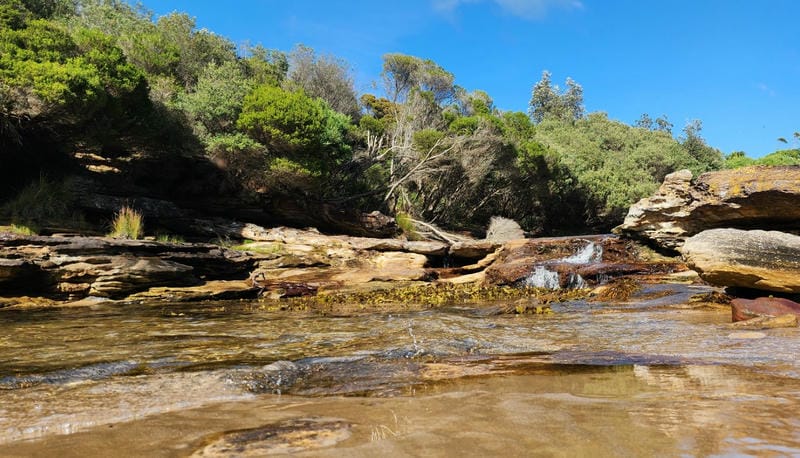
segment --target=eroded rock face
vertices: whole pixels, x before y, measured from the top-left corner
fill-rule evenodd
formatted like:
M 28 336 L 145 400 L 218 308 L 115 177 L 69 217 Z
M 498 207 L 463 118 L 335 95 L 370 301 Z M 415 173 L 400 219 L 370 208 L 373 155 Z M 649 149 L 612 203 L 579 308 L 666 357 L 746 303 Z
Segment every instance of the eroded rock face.
M 800 230 L 800 167 L 751 167 L 705 173 L 693 180 L 691 172 L 685 169 L 666 176 L 662 185 L 653 196 L 641 200 L 632 206 L 623 224 L 614 229 L 615 233 L 647 241 L 666 249 L 675 250 L 681 247 L 687 238 L 708 229 L 728 227 L 745 229 L 752 228 L 766 228 L 782 230 Z
M 238 252 L 207 244 L 182 244 L 89 237 L 28 237 L 4 235 L 0 237 L 0 294 L 21 294 L 68 298 L 82 298 L 88 295 L 119 298 L 154 287 L 195 285 L 207 280 L 241 277 L 246 278 L 253 265 L 252 259 Z
M 697 271 L 704 280 L 714 285 L 747 288 L 787 293 L 800 293 L 800 236 L 774 231 L 727 229 L 712 229 L 700 233 L 688 239 L 681 249 L 683 255 L 689 267 Z

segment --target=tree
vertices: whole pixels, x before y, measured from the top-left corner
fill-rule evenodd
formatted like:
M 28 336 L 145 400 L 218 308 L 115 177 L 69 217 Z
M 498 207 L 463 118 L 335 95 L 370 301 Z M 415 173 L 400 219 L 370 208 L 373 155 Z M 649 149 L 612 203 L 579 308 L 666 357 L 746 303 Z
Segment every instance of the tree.
M 673 125 L 668 119 L 666 115 L 663 115 L 655 119 L 656 128 L 654 129 L 656 130 L 672 134 Z
M 245 67 L 245 73 L 250 78 L 258 85 L 265 84 L 275 86 L 280 86 L 285 79 L 288 71 L 289 65 L 287 55 L 283 52 L 278 50 L 268 49 L 260 45 L 252 46 L 246 45 L 242 50 L 243 57 L 242 62 Z
M 270 154 L 286 158 L 301 164 L 314 173 L 322 173 L 331 169 L 349 156 L 350 149 L 345 142 L 345 135 L 350 125 L 347 117 L 330 109 L 324 101 L 308 97 L 302 90 L 288 91 L 270 85 L 263 85 L 257 87 L 245 97 L 241 114 L 237 122 L 237 126 L 263 145 L 267 146 Z
M 638 120 L 634 123 L 635 127 L 641 128 L 649 130 L 653 130 L 654 124 L 653 120 L 647 113 L 643 113 Z
M 701 171 L 715 170 L 721 168 L 723 164 L 723 157 L 720 151 L 707 145 L 699 133 L 702 131 L 702 122 L 697 119 L 688 122 L 683 130 L 684 135 L 681 139 L 681 145 L 691 157 L 695 159 L 701 166 Z
M 583 90 L 581 86 L 569 77 L 566 81 L 567 89 L 562 93 L 558 86 L 552 84 L 550 71 L 545 70 L 542 74 L 542 79 L 533 86 L 528 113 L 535 123 L 541 123 L 547 116 L 564 121 L 574 121 L 580 119 L 584 116 L 583 97 Z
M 332 109 L 349 116 L 354 120 L 358 119 L 360 112 L 352 78 L 349 67 L 344 60 L 329 56 L 318 56 L 313 49 L 299 44 L 288 56 L 289 69 L 288 78 L 290 84 L 288 88 L 302 88 L 307 95 L 325 100 Z
M 234 129 L 243 105 L 244 99 L 254 86 L 253 80 L 247 78 L 241 65 L 237 62 L 226 62 L 221 65 L 210 63 L 200 75 L 194 91 L 178 95 L 178 107 L 182 109 L 193 122 L 196 133 L 203 138 L 216 134 L 231 133 Z
M 410 94 L 415 91 L 429 93 L 436 104 L 441 104 L 449 100 L 455 95 L 454 78 L 453 74 L 447 71 L 431 60 L 402 54 L 387 54 L 383 56 L 384 61 L 382 75 L 386 92 L 393 103 L 404 103 Z

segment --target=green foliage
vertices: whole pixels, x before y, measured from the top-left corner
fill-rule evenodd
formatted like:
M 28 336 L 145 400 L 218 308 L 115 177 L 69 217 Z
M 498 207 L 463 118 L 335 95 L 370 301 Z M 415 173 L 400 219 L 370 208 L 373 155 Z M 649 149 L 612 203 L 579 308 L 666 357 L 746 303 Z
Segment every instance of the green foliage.
M 416 230 L 411 215 L 405 212 L 400 211 L 395 214 L 395 220 L 397 225 L 401 230 L 403 234 L 408 240 L 413 241 L 420 240 L 422 239 Z
M 242 113 L 238 120 L 238 127 L 243 130 L 275 152 L 288 153 L 299 151 L 305 152 L 318 145 L 324 130 L 322 106 L 301 91 L 286 91 L 277 87 L 263 85 L 258 87 L 245 97 Z
M 112 230 L 108 237 L 136 240 L 140 238 L 143 234 L 143 219 L 141 213 L 127 206 L 123 206 L 112 221 Z
M 775 166 L 795 166 L 800 165 L 800 149 L 787 149 L 774 152 L 758 159 L 753 159 L 746 156 L 744 152 L 734 152 L 725 157 L 725 168 L 730 169 L 754 165 Z
M 246 77 L 241 66 L 235 62 L 226 62 L 221 65 L 209 64 L 200 75 L 194 91 L 187 93 L 181 93 L 178 97 L 177 106 L 182 109 L 193 123 L 195 131 L 202 139 L 211 135 L 230 132 L 235 128 L 236 122 L 241 112 L 245 96 L 251 91 L 253 84 L 252 80 Z
M 85 119 L 108 106 L 111 99 L 128 96 L 135 93 L 144 94 L 145 85 L 142 73 L 128 62 L 112 38 L 97 31 L 78 29 L 72 35 L 65 29 L 48 20 L 36 19 L 27 22 L 26 27 L 15 30 L 9 29 L 0 31 L 0 75 L 7 85 L 18 90 L 17 95 L 12 101 L 13 111 L 29 116 L 45 116 L 58 115 L 62 119 L 65 114 L 75 119 Z
M 676 142 L 668 133 L 631 127 L 622 123 L 610 120 L 603 113 L 594 113 L 576 122 L 564 122 L 554 118 L 545 119 L 536 127 L 534 138 L 558 153 L 558 164 L 566 168 L 576 180 L 572 185 L 587 196 L 587 222 L 607 227 L 618 222 L 633 202 L 652 193 L 661 182 L 666 174 L 687 167 L 697 174 L 720 166 L 720 153 L 707 147 L 697 135 L 683 144 Z
M 279 157 L 285 157 L 292 161 L 302 164 L 313 172 L 323 172 L 348 157 L 350 150 L 344 140 L 350 127 L 349 118 L 330 109 L 324 101 L 308 97 L 303 91 L 286 91 L 277 87 L 263 85 L 258 87 L 245 97 L 242 112 L 237 123 L 238 127 L 266 146 L 272 155 Z
M 257 46 L 245 48 L 244 52 L 245 56 L 242 61 L 246 69 L 246 74 L 250 78 L 258 85 L 266 84 L 273 86 L 280 86 L 285 79 L 289 68 L 288 58 L 286 54 L 278 50 L 273 50 L 257 45 Z
M 478 127 L 481 119 L 477 116 L 468 116 L 466 117 L 459 117 L 453 120 L 449 125 L 449 131 L 458 135 L 469 135 L 475 133 Z
M 33 236 L 37 235 L 36 231 L 30 227 L 13 224 L 7 228 L 7 231 L 14 234 L 25 236 Z
M 729 169 L 733 169 L 753 165 L 755 164 L 756 160 L 746 156 L 745 152 L 741 151 L 735 151 L 725 157 L 725 163 L 724 168 Z
M 185 241 L 182 237 L 178 235 L 166 234 L 160 234 L 156 235 L 156 242 L 167 243 L 184 243 Z
M 429 59 L 423 59 L 413 56 L 395 53 L 384 55 L 383 73 L 382 73 L 387 92 L 394 103 L 405 101 L 412 92 L 417 91 L 430 93 L 435 103 L 439 104 L 450 99 L 455 95 L 454 78 L 453 74 L 445 70 L 433 61 Z
M 26 9 L 22 1 L 18 0 L 3 0 L 0 4 L 0 28 L 4 29 L 6 28 L 16 30 L 24 27 L 25 23 L 31 15 L 30 11 Z
M 414 133 L 412 143 L 415 149 L 423 154 L 438 149 L 442 149 L 442 141 L 445 137 L 445 133 L 432 129 L 424 129 Z
M 350 69 L 344 60 L 330 56 L 317 55 L 313 49 L 299 44 L 289 55 L 289 67 L 288 80 L 290 89 L 297 88 L 302 89 L 309 97 L 324 99 L 332 109 L 349 116 L 353 119 L 357 119 L 360 114 L 358 102 Z
M 36 181 L 31 183 L 20 191 L 13 199 L 0 206 L 0 214 L 10 221 L 12 225 L 23 226 L 29 228 L 34 232 L 39 232 L 40 228 L 47 226 L 80 228 L 85 224 L 82 215 L 76 210 L 76 201 L 72 180 L 57 181 L 42 176 Z
M 572 121 L 584 117 L 583 96 L 583 88 L 571 78 L 567 78 L 566 83 L 567 88 L 562 92 L 559 87 L 551 83 L 551 74 L 547 71 L 543 71 L 541 80 L 534 85 L 529 105 L 529 116 L 537 123 L 542 122 L 545 118 L 550 117 L 563 121 Z

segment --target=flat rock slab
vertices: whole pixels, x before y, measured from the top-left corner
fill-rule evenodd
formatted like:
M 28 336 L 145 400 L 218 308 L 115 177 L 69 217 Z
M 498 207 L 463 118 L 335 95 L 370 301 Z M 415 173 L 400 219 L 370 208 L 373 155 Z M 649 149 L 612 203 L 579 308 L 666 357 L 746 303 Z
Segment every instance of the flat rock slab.
M 703 280 L 718 286 L 749 288 L 753 289 L 789 293 L 800 293 L 800 236 L 774 231 L 726 229 L 712 229 L 693 236 L 687 240 L 681 251 L 689 267 L 697 271 Z

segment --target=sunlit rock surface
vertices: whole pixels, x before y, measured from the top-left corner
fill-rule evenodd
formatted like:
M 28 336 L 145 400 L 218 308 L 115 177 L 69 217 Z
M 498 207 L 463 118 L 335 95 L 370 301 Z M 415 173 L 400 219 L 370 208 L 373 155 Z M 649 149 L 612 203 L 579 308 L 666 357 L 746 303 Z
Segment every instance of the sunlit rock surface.
M 647 241 L 662 248 L 674 250 L 680 248 L 687 238 L 708 229 L 725 227 L 788 230 L 800 229 L 800 167 L 767 167 L 759 166 L 705 173 L 693 180 L 691 171 L 683 170 L 667 175 L 662 185 L 653 196 L 643 199 L 632 206 L 623 223 L 614 230 L 618 234 Z
M 712 229 L 693 236 L 687 240 L 681 251 L 688 265 L 699 273 L 704 280 L 714 285 L 747 288 L 787 293 L 800 293 L 800 236 L 774 231 L 726 229 Z

